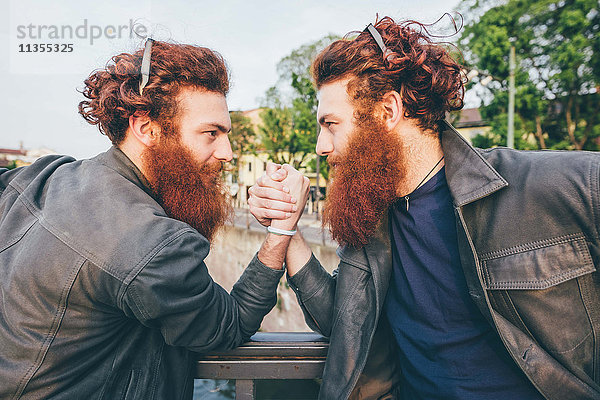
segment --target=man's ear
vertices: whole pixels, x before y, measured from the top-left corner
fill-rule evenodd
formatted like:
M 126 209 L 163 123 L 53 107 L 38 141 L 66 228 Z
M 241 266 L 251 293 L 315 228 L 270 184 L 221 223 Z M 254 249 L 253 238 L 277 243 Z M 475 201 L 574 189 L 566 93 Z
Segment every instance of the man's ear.
M 395 91 L 390 91 L 384 95 L 381 102 L 383 110 L 384 121 L 388 130 L 393 130 L 398 124 L 398 123 L 404 119 L 404 114 L 403 105 L 401 97 L 399 93 Z
M 129 117 L 129 129 L 133 137 L 139 142 L 147 147 L 153 147 L 159 143 L 160 135 L 160 126 L 151 120 L 147 114 L 137 114 L 137 113 Z

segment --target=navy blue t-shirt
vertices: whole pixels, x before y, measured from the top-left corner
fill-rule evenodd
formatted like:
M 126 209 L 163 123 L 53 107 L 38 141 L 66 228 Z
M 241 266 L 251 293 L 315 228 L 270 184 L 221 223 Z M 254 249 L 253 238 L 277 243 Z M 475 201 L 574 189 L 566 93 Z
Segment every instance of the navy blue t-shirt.
M 428 399 L 512 399 L 541 399 L 542 397 L 509 357 L 500 340 L 470 298 L 460 261 L 457 242 L 456 222 L 452 201 L 443 169 L 409 196 L 408 205 L 404 198 L 399 199 L 390 209 L 390 227 L 392 247 L 393 274 L 385 304 L 385 311 L 396 339 L 400 364 L 404 379 L 403 386 L 403 398 L 407 400 Z

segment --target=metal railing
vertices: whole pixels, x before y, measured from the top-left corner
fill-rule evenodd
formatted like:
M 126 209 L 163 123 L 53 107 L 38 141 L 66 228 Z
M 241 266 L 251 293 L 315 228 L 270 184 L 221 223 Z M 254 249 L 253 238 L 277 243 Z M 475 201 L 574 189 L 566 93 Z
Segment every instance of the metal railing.
M 235 349 L 225 352 L 215 352 L 204 354 L 199 354 L 195 366 L 195 378 L 202 379 L 222 379 L 235 380 L 236 400 L 247 400 L 254 399 L 256 395 L 256 380 L 265 380 L 310 379 L 321 378 L 328 349 L 327 339 L 315 333 L 304 333 L 300 332 L 288 333 L 265 333 L 256 333 L 250 341 Z

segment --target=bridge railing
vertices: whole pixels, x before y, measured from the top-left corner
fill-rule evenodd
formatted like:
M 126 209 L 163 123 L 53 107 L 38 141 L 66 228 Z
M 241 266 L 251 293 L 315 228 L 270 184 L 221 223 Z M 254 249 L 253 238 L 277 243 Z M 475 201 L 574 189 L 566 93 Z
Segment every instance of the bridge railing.
M 195 378 L 200 379 L 219 379 L 235 380 L 236 400 L 242 400 L 256 399 L 256 384 L 258 380 L 269 380 L 312 379 L 321 378 L 328 349 L 327 339 L 315 333 L 292 332 L 294 333 L 265 332 L 255 334 L 250 341 L 233 350 L 225 352 L 215 352 L 199 355 L 195 367 Z

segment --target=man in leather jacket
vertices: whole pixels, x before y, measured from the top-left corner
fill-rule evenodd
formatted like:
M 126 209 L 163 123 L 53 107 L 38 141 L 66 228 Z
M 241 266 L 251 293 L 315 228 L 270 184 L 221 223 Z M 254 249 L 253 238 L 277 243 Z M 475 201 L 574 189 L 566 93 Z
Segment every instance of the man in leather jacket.
M 443 48 L 431 42 L 417 22 L 398 23 L 386 17 L 354 38 L 336 41 L 318 55 L 312 67 L 319 98 L 318 120 L 321 127 L 316 152 L 329 157 L 332 177 L 323 219 L 339 243 L 340 264 L 332 276 L 322 268 L 298 232 L 293 238 L 286 256 L 287 279 L 297 295 L 309 326 L 331 339 L 320 395 L 324 399 L 540 399 L 600 399 L 600 279 L 596 270 L 600 261 L 600 155 L 588 152 L 515 151 L 507 148 L 475 149 L 444 120 L 446 112 L 461 108 L 464 88 L 460 69 Z M 272 166 L 250 191 L 251 212 L 265 225 L 271 222 L 265 212 L 287 205 L 282 192 L 272 191 L 279 179 L 268 175 L 278 167 Z M 287 178 L 299 173 L 286 166 Z
M 221 56 L 207 48 L 148 40 L 144 49 L 131 54 L 120 54 L 104 69 L 94 72 L 86 81 L 79 113 L 111 139 L 114 147 L 92 159 L 78 160 L 65 156 L 47 156 L 30 166 L 13 170 L 0 169 L 0 395 L 1 399 L 188 399 L 192 397 L 194 352 L 237 347 L 257 331 L 263 318 L 276 303 L 276 290 L 282 274 L 283 253 L 290 237 L 270 234 L 229 294 L 211 279 L 203 259 L 209 254 L 211 238 L 231 212 L 220 181 L 221 164 L 233 158 L 228 136 L 231 126 L 225 96 L 228 90 L 228 74 Z M 309 192 L 305 177 L 299 177 L 288 199 L 295 195 L 301 210 Z M 282 221 L 280 229 L 290 229 L 295 223 Z

